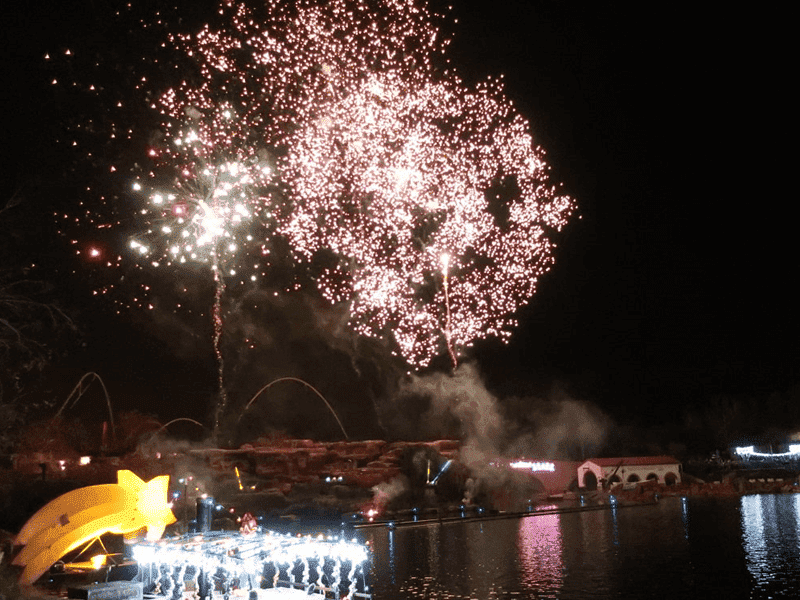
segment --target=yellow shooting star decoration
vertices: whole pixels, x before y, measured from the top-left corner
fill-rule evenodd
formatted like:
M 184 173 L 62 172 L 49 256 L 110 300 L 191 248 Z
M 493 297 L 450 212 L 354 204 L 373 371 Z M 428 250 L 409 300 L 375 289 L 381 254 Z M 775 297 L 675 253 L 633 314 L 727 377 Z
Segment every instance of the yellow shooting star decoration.
M 166 526 L 177 521 L 167 500 L 169 481 L 169 475 L 158 476 L 146 482 L 129 470 L 121 470 L 117 472 L 118 483 L 85 487 L 64 494 L 47 504 L 29 519 L 15 539 L 15 544 L 25 546 L 14 559 L 13 564 L 25 567 L 20 577 L 20 584 L 32 585 L 52 564 L 71 551 L 105 533 L 130 534 L 147 528 L 147 540 L 154 541 L 161 537 Z

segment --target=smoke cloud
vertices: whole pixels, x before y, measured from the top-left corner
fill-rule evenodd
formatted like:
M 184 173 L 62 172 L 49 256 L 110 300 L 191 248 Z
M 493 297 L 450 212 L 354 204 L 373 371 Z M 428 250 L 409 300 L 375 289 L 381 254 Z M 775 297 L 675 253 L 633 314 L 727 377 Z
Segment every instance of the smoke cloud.
M 504 404 L 507 422 L 511 424 L 509 428 L 510 440 L 506 452 L 517 455 L 536 456 L 565 460 L 581 460 L 597 454 L 603 448 L 613 424 L 611 418 L 596 406 L 586 401 L 573 398 L 559 386 L 555 386 L 545 398 L 508 398 Z
M 457 438 L 462 440 L 461 461 L 473 470 L 499 457 L 521 456 L 568 460 L 577 460 L 600 452 L 612 423 L 611 419 L 597 407 L 588 402 L 570 397 L 562 388 L 556 387 L 544 398 L 515 397 L 500 399 L 488 390 L 476 366 L 465 362 L 453 374 L 437 373 L 420 376 L 411 376 L 402 383 L 392 401 L 381 407 L 382 419 L 396 438 L 409 439 Z
M 390 502 L 406 493 L 410 488 L 407 477 L 403 475 L 399 475 L 390 481 L 381 483 L 372 487 L 373 495 L 373 504 L 382 508 L 388 506 Z
M 351 438 L 381 438 L 391 440 L 459 439 L 462 443 L 461 461 L 472 469 L 505 455 L 578 460 L 600 453 L 613 422 L 594 404 L 571 396 L 559 385 L 540 397 L 520 396 L 498 397 L 487 388 L 476 363 L 462 363 L 454 372 L 407 375 L 404 366 L 383 342 L 355 335 L 348 325 L 347 306 L 334 307 L 305 293 L 285 294 L 269 288 L 228 295 L 223 310 L 222 350 L 225 361 L 224 378 L 228 399 L 222 442 L 237 445 L 276 433 L 325 440 L 342 439 L 344 435 L 331 411 L 309 387 L 313 386 L 326 399 Z M 212 360 L 209 315 L 194 315 L 194 323 L 159 308 L 158 304 L 150 314 L 161 337 L 179 357 Z M 258 394 L 259 390 L 278 379 L 287 379 Z M 255 397 L 246 415 L 243 408 Z M 208 421 L 204 416 L 194 413 L 194 417 Z M 306 386 L 291 379 L 303 380 Z

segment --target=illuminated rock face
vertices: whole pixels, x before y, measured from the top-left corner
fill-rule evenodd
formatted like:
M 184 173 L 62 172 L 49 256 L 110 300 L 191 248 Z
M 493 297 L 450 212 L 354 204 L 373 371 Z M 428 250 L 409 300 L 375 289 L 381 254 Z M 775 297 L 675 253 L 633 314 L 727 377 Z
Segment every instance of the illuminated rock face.
M 146 483 L 131 471 L 122 470 L 117 473 L 118 483 L 81 488 L 60 496 L 46 505 L 30 518 L 15 539 L 15 544 L 25 546 L 14 560 L 14 564 L 25 567 L 20 578 L 21 584 L 32 584 L 54 563 L 67 553 L 105 533 L 128 534 L 147 528 L 147 540 L 156 540 L 160 538 L 166 526 L 176 521 L 167 500 L 169 476 L 159 476 Z

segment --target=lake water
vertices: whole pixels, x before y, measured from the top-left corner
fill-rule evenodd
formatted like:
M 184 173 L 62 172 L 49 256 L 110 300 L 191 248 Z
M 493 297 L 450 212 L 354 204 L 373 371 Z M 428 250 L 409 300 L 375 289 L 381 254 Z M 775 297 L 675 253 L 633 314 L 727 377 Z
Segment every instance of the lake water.
M 473 600 L 537 598 L 572 599 L 607 598 L 733 599 L 744 598 L 800 598 L 800 494 L 754 495 L 728 499 L 665 498 L 653 505 L 486 521 L 475 521 L 361 530 L 360 536 L 373 545 L 372 590 L 376 600 Z

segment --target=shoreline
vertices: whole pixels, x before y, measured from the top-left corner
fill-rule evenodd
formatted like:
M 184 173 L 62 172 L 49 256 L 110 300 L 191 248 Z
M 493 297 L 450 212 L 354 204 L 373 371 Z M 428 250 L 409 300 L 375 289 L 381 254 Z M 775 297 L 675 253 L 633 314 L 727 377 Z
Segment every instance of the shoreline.
M 561 498 L 551 498 L 555 502 L 562 502 L 562 505 L 544 504 L 519 511 L 503 511 L 491 510 L 480 513 L 476 507 L 460 511 L 456 508 L 446 509 L 441 515 L 438 508 L 422 509 L 420 518 L 409 518 L 405 514 L 413 511 L 397 511 L 394 517 L 381 516 L 372 521 L 351 524 L 354 529 L 365 529 L 379 527 L 397 528 L 461 522 L 482 521 L 530 517 L 656 505 L 661 499 L 674 497 L 701 498 L 730 498 L 762 494 L 791 494 L 800 493 L 800 487 L 795 480 L 775 480 L 769 481 L 765 478 L 740 481 L 739 487 L 732 482 L 686 483 L 673 486 L 653 485 L 640 485 L 627 489 L 621 486 L 605 491 L 589 491 L 581 493 L 570 493 Z M 434 518 L 426 514 L 438 513 Z

